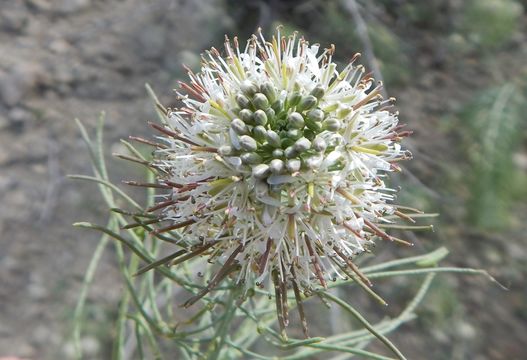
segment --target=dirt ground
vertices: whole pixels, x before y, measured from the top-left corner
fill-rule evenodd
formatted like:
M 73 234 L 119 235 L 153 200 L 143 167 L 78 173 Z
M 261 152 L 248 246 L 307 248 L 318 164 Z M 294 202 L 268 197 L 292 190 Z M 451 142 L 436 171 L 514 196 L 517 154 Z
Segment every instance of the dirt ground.
M 0 8 L 0 357 L 11 355 L 32 359 L 67 359 L 72 357 L 71 332 L 71 318 L 84 272 L 96 244 L 97 234 L 72 228 L 71 223 L 82 220 L 102 223 L 107 211 L 96 193 L 96 187 L 66 179 L 67 174 L 89 174 L 91 170 L 88 156 L 74 121 L 77 117 L 91 128 L 102 110 L 107 114 L 106 143 L 109 153 L 119 149 L 119 138 L 149 133 L 145 122 L 155 116 L 143 85 L 149 82 L 167 106 L 174 100 L 171 91 L 181 73 L 180 63 L 196 66 L 199 52 L 214 43 L 219 47 L 222 33 L 232 31 L 239 20 L 227 13 L 223 2 L 211 0 L 104 1 L 90 0 L 21 0 L 1 2 Z M 443 113 L 457 110 L 476 90 L 495 80 L 475 58 L 467 58 L 461 67 L 446 62 L 438 66 L 432 38 L 424 34 L 419 43 L 424 55 L 411 61 L 421 74 L 411 85 L 387 89 L 397 97 L 401 116 L 416 132 L 411 143 L 417 158 L 409 167 L 413 176 L 404 179 L 421 187 L 430 197 L 429 202 L 451 210 L 439 220 L 450 224 L 431 237 L 432 244 L 420 241 L 410 255 L 445 244 L 453 253 L 446 262 L 451 265 L 485 268 L 511 289 L 506 292 L 482 278 L 446 276 L 421 308 L 424 319 L 405 326 L 391 337 L 411 359 L 519 359 L 526 355 L 527 331 L 526 279 L 527 271 L 525 236 L 527 229 L 527 204 L 516 204 L 517 220 L 505 231 L 485 234 L 464 229 L 458 218 L 456 194 L 435 191 L 446 165 L 457 163 L 451 140 L 440 130 Z M 107 320 L 117 303 L 122 285 L 112 255 L 109 251 L 104 257 L 89 297 L 90 319 L 99 324 Z M 526 37 L 524 33 L 506 53 L 496 54 L 507 78 L 517 73 L 527 74 L 526 64 L 517 61 L 527 57 Z M 109 341 L 91 334 L 82 340 L 87 358 L 103 358 Z M 112 159 L 109 166 L 116 180 L 135 176 L 124 165 Z M 437 309 L 449 308 L 445 319 Z

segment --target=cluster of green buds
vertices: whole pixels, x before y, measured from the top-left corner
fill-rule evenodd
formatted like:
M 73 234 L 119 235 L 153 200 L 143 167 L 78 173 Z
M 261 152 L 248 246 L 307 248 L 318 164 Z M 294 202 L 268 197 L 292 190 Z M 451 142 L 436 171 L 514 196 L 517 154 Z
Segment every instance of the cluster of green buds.
M 322 161 L 324 152 L 331 150 L 326 141 L 319 134 L 324 131 L 337 132 L 341 126 L 341 121 L 333 117 L 328 117 L 326 112 L 319 106 L 319 101 L 324 95 L 324 90 L 321 85 L 316 86 L 307 94 L 302 94 L 298 89 L 283 98 L 279 97 L 277 90 L 271 82 L 266 82 L 259 86 L 250 80 L 245 80 L 240 87 L 241 91 L 235 95 L 235 101 L 239 107 L 235 111 L 238 117 L 231 120 L 231 145 L 222 146 L 219 150 L 220 155 L 240 158 L 242 163 L 251 167 L 253 176 L 258 179 L 265 179 L 270 175 L 293 174 L 303 168 L 313 169 L 318 167 Z
M 153 167 L 160 173 L 156 186 L 168 190 L 163 201 L 151 209 L 161 211 L 155 234 L 179 231 L 190 253 L 182 257 L 207 256 L 209 262 L 222 264 L 205 289 L 186 303 L 187 307 L 198 301 L 230 274 L 248 291 L 254 286 L 275 290 L 279 323 L 282 333 L 287 323 L 288 285 L 294 288 L 302 318 L 300 291 L 309 294 L 317 285 L 327 289 L 327 282 L 339 278 L 352 278 L 371 293 L 369 282 L 352 261 L 354 257 L 368 250 L 376 239 L 409 244 L 386 233 L 382 227 L 392 223 L 394 216 L 410 222 L 414 210 L 394 204 L 394 190 L 387 187 L 383 181 L 389 172 L 399 170 L 397 163 L 408 158 L 398 143 L 412 132 L 402 130 L 390 99 L 384 100 L 380 94 L 381 84 L 376 84 L 361 65 L 354 65 L 357 55 L 340 72 L 332 59 L 334 46 L 319 52 L 320 46 L 293 35 L 287 39 L 278 34 L 267 42 L 261 33 L 250 38 L 244 51 L 239 48 L 238 39 L 226 39 L 224 56 L 214 48 L 204 54 L 200 73 L 189 72 L 189 83 L 180 83 L 184 93 L 178 93 L 184 106 L 168 112 L 164 126 L 153 126 L 162 133 Z

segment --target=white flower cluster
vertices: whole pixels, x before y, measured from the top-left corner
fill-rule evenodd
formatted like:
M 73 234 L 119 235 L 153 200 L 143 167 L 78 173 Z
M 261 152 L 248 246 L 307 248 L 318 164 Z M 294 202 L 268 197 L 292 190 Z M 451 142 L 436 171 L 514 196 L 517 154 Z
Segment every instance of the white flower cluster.
M 387 172 L 399 169 L 396 163 L 410 156 L 397 143 L 410 132 L 400 130 L 396 113 L 389 110 L 393 99 L 382 100 L 379 87 L 360 65 L 355 64 L 356 56 L 339 72 L 333 59 L 334 47 L 320 51 L 319 45 L 312 45 L 295 35 L 285 38 L 279 33 L 268 43 L 261 34 L 251 36 L 242 52 L 235 37 L 233 42 L 226 39 L 224 57 L 214 48 L 204 54 L 201 72 L 195 74 L 189 70 L 189 83 L 181 83 L 183 106 L 169 113 L 160 138 L 167 144 L 157 149 L 154 166 L 168 174 L 158 180 L 172 189 L 163 205 L 162 219 L 171 223 L 157 232 L 179 229 L 187 243 L 222 266 L 210 284 L 215 285 L 228 274 L 247 287 L 272 285 L 281 289 L 288 286 L 307 291 L 317 283 L 325 287 L 328 280 L 356 275 L 366 281 L 351 261 L 353 256 L 365 251 L 375 238 L 398 240 L 385 233 L 379 225 L 388 222 L 386 215 L 405 217 L 392 203 L 394 191 L 386 187 L 383 179 Z

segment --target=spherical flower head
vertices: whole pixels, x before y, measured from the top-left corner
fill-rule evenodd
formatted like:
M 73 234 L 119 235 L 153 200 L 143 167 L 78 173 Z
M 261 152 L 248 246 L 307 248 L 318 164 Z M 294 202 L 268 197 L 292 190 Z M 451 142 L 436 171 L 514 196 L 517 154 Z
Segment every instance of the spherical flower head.
M 157 232 L 180 229 L 185 242 L 222 266 L 211 281 L 212 287 L 228 275 L 248 288 L 257 285 L 285 289 L 289 287 L 307 292 L 317 286 L 326 286 L 328 280 L 356 276 L 362 283 L 367 281 L 353 264 L 352 257 L 367 250 L 376 238 L 396 240 L 382 230 L 382 224 L 391 222 L 394 215 L 405 216 L 391 203 L 394 198 L 393 191 L 385 186 L 384 179 L 388 172 L 399 169 L 396 163 L 410 156 L 397 143 L 410 132 L 399 132 L 397 113 L 391 111 L 392 99 L 383 100 L 380 94 L 381 84 L 376 84 L 361 65 L 356 65 L 357 54 L 340 72 L 333 60 L 334 46 L 323 50 L 295 34 L 286 39 L 278 32 L 268 43 L 260 33 L 251 37 L 244 48 L 226 38 L 224 54 L 213 48 L 203 55 L 201 72 L 189 72 L 190 82 L 181 84 L 183 92 L 179 94 L 184 106 L 168 112 L 162 138 L 166 145 L 159 146 L 153 166 L 166 174 L 158 180 L 171 188 L 161 216 L 171 224 Z

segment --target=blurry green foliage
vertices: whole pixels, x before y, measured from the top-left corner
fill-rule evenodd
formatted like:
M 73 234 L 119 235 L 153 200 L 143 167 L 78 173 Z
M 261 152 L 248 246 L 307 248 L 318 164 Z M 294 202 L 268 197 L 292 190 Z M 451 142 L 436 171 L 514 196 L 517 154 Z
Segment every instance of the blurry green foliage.
M 453 32 L 455 33 L 450 34 L 446 40 L 446 44 L 449 54 L 456 56 L 465 56 L 475 50 L 476 46 L 473 42 L 469 41 L 465 36 L 458 32 Z
M 321 10 L 320 17 L 321 17 L 320 21 L 313 23 L 311 27 L 310 32 L 317 42 L 326 45 L 333 43 L 338 43 L 337 54 L 342 50 L 343 53 L 351 54 L 360 50 L 360 43 L 355 31 L 355 25 L 351 19 L 351 15 L 341 7 L 340 3 L 336 1 L 328 1 L 324 6 L 319 9 Z
M 440 278 L 436 282 L 427 297 L 427 300 L 419 314 L 419 320 L 427 328 L 442 328 L 450 326 L 453 317 L 462 312 L 463 308 L 459 301 L 456 291 L 450 283 L 445 279 Z
M 519 145 L 523 115 L 526 109 L 525 98 L 515 85 L 508 84 L 500 88 L 490 90 L 480 95 L 462 111 L 461 118 L 464 127 L 468 130 L 469 142 L 469 159 L 472 165 L 472 171 L 467 176 L 471 192 L 468 205 L 469 217 L 472 223 L 482 228 L 497 228 L 507 225 L 509 221 L 509 209 L 512 198 L 518 193 L 517 187 L 522 186 L 519 180 L 520 175 L 513 162 L 513 155 Z
M 396 11 L 398 16 L 404 19 L 405 22 L 408 22 L 420 28 L 431 29 L 439 29 L 444 27 L 449 20 L 445 13 L 448 8 L 448 1 L 442 0 L 430 0 L 426 1 L 418 0 L 408 0 L 403 2 L 397 6 L 394 6 L 395 1 L 391 0 L 389 1 L 385 1 L 387 10 Z
M 398 37 L 385 26 L 381 24 L 369 24 L 368 29 L 369 35 L 373 44 L 375 54 L 385 81 L 387 84 L 402 83 L 406 82 L 410 77 L 410 68 L 408 65 L 408 60 Z
M 363 51 L 363 45 L 359 39 L 356 32 L 356 24 L 353 22 L 352 17 L 348 11 L 342 8 L 340 2 L 336 1 L 328 1 L 321 9 L 321 20 L 312 25 L 310 32 L 313 38 L 324 46 L 334 43 L 338 44 L 337 51 L 337 57 L 345 56 L 345 59 L 349 59 L 354 53 Z M 362 14 L 367 22 L 368 32 L 372 45 L 374 53 L 378 62 L 386 84 L 403 83 L 408 80 L 410 75 L 407 57 L 400 40 L 397 36 L 383 24 L 367 18 L 366 14 Z M 371 70 L 363 58 L 361 59 L 367 70 Z
M 396 185 L 393 184 L 395 189 L 399 185 L 403 190 L 397 193 L 397 202 L 427 212 L 433 212 L 437 211 L 437 205 L 435 200 L 428 191 L 430 191 L 423 185 L 417 184 L 406 177 L 400 175 L 400 183 Z M 428 218 L 423 222 L 427 224 L 434 223 L 432 219 Z M 408 171 L 405 168 L 403 174 Z
M 460 29 L 465 35 L 470 42 L 484 50 L 490 50 L 498 48 L 504 44 L 508 43 L 514 33 L 518 28 L 523 8 L 516 0 L 469 0 L 464 8 Z

